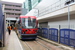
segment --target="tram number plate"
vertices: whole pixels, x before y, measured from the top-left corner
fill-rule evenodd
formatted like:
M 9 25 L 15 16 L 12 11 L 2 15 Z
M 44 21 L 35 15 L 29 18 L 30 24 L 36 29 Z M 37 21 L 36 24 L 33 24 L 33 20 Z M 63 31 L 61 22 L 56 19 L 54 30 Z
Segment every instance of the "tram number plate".
M 30 32 L 29 32 L 30 34 L 32 33 Z

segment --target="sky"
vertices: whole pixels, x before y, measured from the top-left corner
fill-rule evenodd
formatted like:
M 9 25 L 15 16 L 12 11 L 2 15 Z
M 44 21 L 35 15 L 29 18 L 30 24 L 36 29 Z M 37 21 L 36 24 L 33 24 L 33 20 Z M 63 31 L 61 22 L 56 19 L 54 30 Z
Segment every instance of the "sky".
M 22 3 L 26 0 L 0 0 L 2 1 L 13 2 L 18 3 Z

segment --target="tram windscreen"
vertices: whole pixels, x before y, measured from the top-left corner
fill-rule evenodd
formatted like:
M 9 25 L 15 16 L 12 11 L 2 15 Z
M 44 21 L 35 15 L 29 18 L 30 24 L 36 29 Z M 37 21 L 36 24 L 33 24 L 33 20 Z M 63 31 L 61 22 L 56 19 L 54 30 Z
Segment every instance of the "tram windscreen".
M 36 19 L 28 18 L 22 18 L 22 28 L 36 28 Z

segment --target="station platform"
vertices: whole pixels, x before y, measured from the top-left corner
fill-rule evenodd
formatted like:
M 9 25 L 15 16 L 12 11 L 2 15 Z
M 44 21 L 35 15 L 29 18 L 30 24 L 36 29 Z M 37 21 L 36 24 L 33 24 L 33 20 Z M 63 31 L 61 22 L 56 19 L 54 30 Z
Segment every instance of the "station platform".
M 10 36 L 7 31 L 5 36 L 7 37 L 5 39 L 6 39 L 6 46 L 5 47 L 4 46 L 2 50 L 27 50 L 27 47 L 26 46 L 23 46 L 24 44 L 21 43 L 20 40 L 19 40 L 15 31 L 12 30 Z M 46 41 L 52 44 L 50 47 L 51 50 L 54 50 L 54 48 L 58 48 L 56 50 L 61 50 L 61 47 L 63 47 L 63 49 L 62 50 L 75 50 L 74 49 L 66 46 L 66 47 L 61 45 L 61 44 L 58 44 L 58 43 L 49 40 L 41 37 L 43 37 L 37 36 L 39 38 L 42 40 Z M 24 43 L 25 43 L 25 42 Z M 53 43 L 53 44 L 52 43 Z M 30 44 L 29 45 L 30 45 Z M 55 47 L 56 46 L 56 47 Z
M 5 50 L 23 50 L 20 42 L 15 32 L 16 31 L 11 31 L 11 32 L 10 36 L 7 31 L 6 34 L 6 46 L 2 49 Z M 7 41 L 7 39 L 8 39 L 8 40 Z

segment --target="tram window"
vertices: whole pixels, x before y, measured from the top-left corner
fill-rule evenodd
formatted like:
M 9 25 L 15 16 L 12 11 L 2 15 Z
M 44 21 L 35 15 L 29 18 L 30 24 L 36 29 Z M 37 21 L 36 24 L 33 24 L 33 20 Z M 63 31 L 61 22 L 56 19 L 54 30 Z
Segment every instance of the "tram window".
M 19 18 L 18 23 L 17 27 L 18 26 L 19 29 L 21 26 L 21 20 Z
M 20 24 L 20 20 L 19 19 L 18 24 Z

